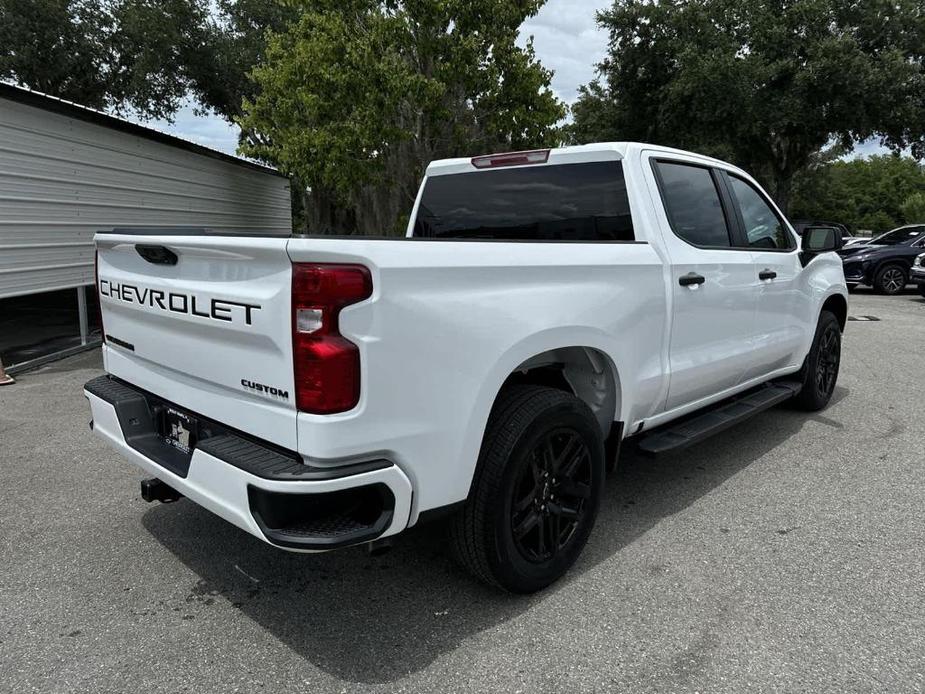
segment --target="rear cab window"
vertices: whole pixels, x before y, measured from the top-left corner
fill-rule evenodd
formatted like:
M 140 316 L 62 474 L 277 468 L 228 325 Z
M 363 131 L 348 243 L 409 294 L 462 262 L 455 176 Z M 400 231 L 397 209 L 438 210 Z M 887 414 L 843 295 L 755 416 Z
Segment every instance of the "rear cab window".
M 432 176 L 427 178 L 412 232 L 413 237 L 450 240 L 459 239 L 522 241 L 564 241 L 609 242 L 634 241 L 635 237 L 622 164 L 618 161 L 517 167 Z

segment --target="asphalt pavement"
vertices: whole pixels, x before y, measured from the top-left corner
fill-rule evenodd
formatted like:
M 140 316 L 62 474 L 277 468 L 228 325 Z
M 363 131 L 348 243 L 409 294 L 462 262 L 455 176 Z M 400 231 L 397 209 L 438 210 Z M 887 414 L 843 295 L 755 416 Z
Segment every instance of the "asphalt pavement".
M 102 372 L 98 351 L 75 357 L 20 376 L 17 386 L 0 388 L 0 692 L 666 692 L 925 692 L 925 300 L 914 294 L 885 298 L 861 291 L 852 296 L 851 316 L 879 318 L 850 322 L 844 340 L 842 375 L 830 408 L 813 416 L 779 407 L 686 452 L 649 460 L 628 450 L 607 484 L 605 507 L 580 562 L 564 580 L 534 597 L 506 596 L 479 585 L 449 560 L 439 527 L 417 528 L 399 537 L 391 553 L 373 558 L 358 548 L 321 555 L 295 555 L 273 549 L 186 500 L 170 505 L 147 505 L 139 497 L 140 473 L 91 434 L 81 384 Z

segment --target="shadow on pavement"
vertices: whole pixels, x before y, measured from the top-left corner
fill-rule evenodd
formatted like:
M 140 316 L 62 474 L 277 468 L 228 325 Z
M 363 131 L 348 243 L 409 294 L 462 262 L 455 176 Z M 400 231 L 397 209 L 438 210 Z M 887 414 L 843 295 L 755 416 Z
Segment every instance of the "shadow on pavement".
M 594 532 L 579 563 L 563 581 L 538 595 L 523 597 L 500 594 L 475 582 L 449 559 L 441 526 L 417 527 L 399 536 L 391 553 L 375 558 L 356 548 L 320 555 L 291 554 L 272 548 L 188 501 L 150 508 L 143 516 L 143 525 L 159 542 L 201 578 L 186 603 L 212 604 L 217 598 L 225 598 L 274 637 L 315 666 L 343 680 L 364 683 L 389 683 L 423 668 L 471 637 L 543 603 L 601 562 L 618 558 L 621 550 L 664 519 L 682 511 L 744 469 L 754 464 L 800 430 L 809 417 L 804 413 L 777 408 L 689 450 L 652 459 L 638 454 L 629 443 L 625 448 L 617 472 L 608 480 L 604 504 Z M 773 466 L 773 455 L 759 463 Z M 841 387 L 835 397 L 843 398 L 848 392 Z

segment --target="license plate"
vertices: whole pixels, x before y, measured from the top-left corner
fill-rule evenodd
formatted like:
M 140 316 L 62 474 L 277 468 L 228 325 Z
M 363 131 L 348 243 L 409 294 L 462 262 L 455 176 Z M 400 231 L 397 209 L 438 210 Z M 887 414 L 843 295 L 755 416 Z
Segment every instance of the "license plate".
M 196 443 L 198 424 L 195 418 L 167 407 L 163 412 L 163 416 L 161 432 L 165 442 L 188 455 Z

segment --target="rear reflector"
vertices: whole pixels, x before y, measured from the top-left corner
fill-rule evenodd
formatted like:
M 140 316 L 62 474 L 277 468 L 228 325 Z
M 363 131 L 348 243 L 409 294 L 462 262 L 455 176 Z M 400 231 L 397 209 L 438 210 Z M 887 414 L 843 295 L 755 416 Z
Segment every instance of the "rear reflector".
M 481 169 L 500 167 L 547 163 L 550 155 L 550 149 L 538 150 L 497 154 L 480 156 L 472 158 L 471 162 L 474 167 Z
M 95 252 L 94 266 L 95 286 L 94 290 L 96 294 L 96 307 L 100 328 L 101 341 L 105 343 L 107 340 L 102 317 L 102 303 L 100 297 L 99 264 L 99 252 L 97 249 Z
M 342 308 L 368 298 L 372 292 L 372 280 L 368 269 L 360 265 L 324 264 L 293 264 L 292 287 L 292 314 L 293 348 L 296 401 L 298 410 L 315 414 L 329 414 L 346 411 L 356 406 L 360 392 L 360 360 L 358 347 L 339 333 L 339 315 Z

